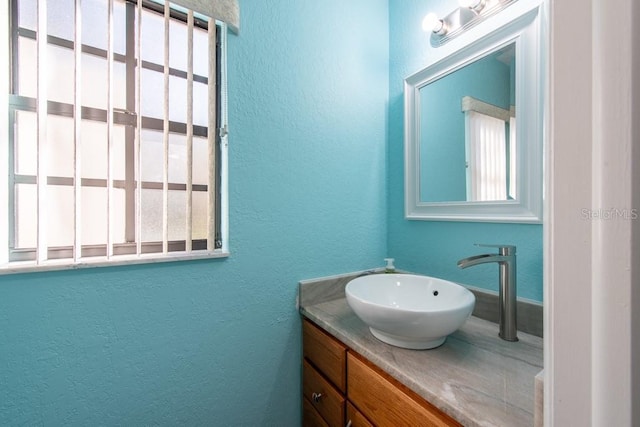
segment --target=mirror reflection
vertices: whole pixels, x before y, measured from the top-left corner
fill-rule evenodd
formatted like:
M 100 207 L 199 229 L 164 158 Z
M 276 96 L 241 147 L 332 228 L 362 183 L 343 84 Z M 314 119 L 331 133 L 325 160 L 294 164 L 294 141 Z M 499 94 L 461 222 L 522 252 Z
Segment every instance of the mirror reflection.
M 419 88 L 420 115 L 418 119 L 420 131 L 419 150 L 419 196 L 421 202 L 477 202 L 514 200 L 518 198 L 516 161 L 518 148 L 516 138 L 515 43 L 512 43 Z

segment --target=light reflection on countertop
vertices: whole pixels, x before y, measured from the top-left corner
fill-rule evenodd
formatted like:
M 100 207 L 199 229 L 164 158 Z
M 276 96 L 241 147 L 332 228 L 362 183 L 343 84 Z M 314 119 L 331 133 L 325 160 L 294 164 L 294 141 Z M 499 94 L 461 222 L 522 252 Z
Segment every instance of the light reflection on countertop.
M 458 331 L 448 337 L 443 345 L 435 349 L 418 351 L 394 347 L 377 340 L 369 331 L 367 326 L 354 314 L 344 298 L 336 298 L 332 300 L 306 304 L 302 299 L 300 309 L 301 314 L 318 325 L 437 407 L 466 426 L 532 426 L 534 421 L 534 378 L 541 371 L 543 363 L 542 338 L 519 332 L 519 342 L 505 342 L 498 337 L 498 325 L 472 316 Z

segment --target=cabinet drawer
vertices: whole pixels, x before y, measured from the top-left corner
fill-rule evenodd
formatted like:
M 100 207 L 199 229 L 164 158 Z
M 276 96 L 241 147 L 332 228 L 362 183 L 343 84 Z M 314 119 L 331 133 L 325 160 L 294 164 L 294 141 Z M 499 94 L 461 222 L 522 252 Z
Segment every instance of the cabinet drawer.
M 303 397 L 303 427 L 329 427 L 328 425 L 320 415 L 315 409 L 309 400 Z
M 393 427 L 404 426 L 459 426 L 461 425 L 418 396 L 410 396 L 409 392 L 402 391 L 403 386 L 391 378 L 375 369 L 350 352 L 347 357 L 348 361 L 348 398 L 366 417 L 379 427 L 389 426 Z
M 304 399 L 307 399 L 329 425 L 333 427 L 342 427 L 345 419 L 345 399 L 341 393 L 337 390 L 319 373 L 305 359 L 303 362 L 303 391 Z
M 352 427 L 375 427 L 347 400 L 347 426 Z
M 346 347 L 341 343 L 317 327 L 307 320 L 303 321 L 303 355 L 325 375 L 340 390 L 344 393 L 346 392 Z

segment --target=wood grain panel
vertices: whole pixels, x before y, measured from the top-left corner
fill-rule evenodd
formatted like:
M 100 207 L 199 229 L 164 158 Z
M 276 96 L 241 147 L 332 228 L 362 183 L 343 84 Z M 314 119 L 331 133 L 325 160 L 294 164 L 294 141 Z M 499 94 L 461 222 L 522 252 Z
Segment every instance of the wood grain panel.
M 338 341 L 307 320 L 303 322 L 303 355 L 320 371 L 340 390 L 344 393 L 346 392 L 346 347 Z
M 364 415 L 379 427 L 422 426 L 434 427 L 453 426 L 461 425 L 425 401 L 418 396 L 411 396 L 406 388 L 362 359 L 349 352 L 347 356 L 348 388 L 348 398 Z

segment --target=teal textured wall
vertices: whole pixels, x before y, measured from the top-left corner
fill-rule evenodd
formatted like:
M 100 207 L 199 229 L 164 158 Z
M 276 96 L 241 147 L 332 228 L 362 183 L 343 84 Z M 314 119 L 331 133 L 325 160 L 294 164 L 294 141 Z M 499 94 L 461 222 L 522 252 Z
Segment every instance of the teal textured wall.
M 404 218 L 403 79 L 432 63 L 447 47 L 431 48 L 427 35 L 421 31 L 421 19 L 429 12 L 435 12 L 442 17 L 457 7 L 457 0 L 405 0 L 389 2 L 390 32 L 389 108 L 388 187 L 389 196 L 387 201 L 388 255 L 396 258 L 398 268 L 497 291 L 498 269 L 496 265 L 482 265 L 463 270 L 457 269 L 456 262 L 461 258 L 486 252 L 486 248 L 476 248 L 473 243 L 516 244 L 518 253 L 518 296 L 542 302 L 542 225 L 474 223 L 429 221 L 408 221 Z M 503 14 L 509 13 L 508 8 Z
M 242 1 L 242 34 L 229 37 L 230 149 L 230 257 L 226 259 L 0 276 L 0 425 L 199 425 L 222 426 L 298 426 L 300 419 L 300 322 L 295 303 L 298 280 L 379 266 L 386 253 L 386 154 L 388 79 L 388 5 L 386 0 L 286 0 L 262 1 Z

